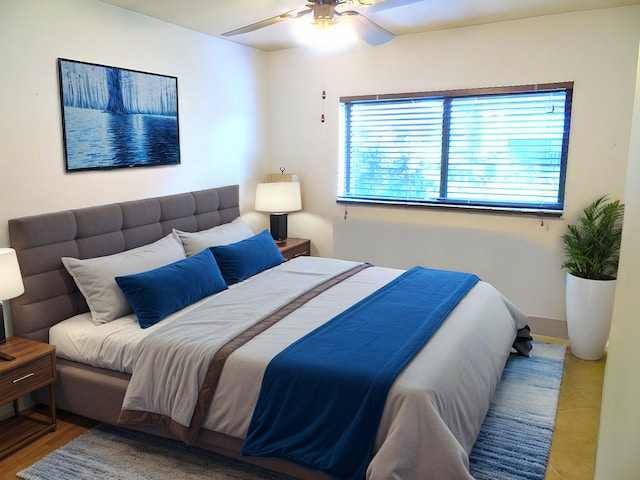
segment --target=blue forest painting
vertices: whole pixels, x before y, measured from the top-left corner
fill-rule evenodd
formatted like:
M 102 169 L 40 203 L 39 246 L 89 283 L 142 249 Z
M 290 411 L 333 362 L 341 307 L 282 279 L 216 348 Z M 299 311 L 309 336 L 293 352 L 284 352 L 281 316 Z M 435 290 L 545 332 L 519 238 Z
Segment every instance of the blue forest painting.
M 177 78 L 173 77 L 63 59 L 58 59 L 66 167 L 67 171 L 129 167 L 180 164 L 177 88 Z

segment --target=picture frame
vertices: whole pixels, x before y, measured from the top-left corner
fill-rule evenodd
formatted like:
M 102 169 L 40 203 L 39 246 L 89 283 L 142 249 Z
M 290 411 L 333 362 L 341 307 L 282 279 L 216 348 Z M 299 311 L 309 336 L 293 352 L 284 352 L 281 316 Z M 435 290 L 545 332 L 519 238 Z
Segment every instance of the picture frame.
M 178 105 L 178 86 L 176 77 L 66 59 L 58 57 L 58 66 L 64 150 L 66 172 L 180 164 Z

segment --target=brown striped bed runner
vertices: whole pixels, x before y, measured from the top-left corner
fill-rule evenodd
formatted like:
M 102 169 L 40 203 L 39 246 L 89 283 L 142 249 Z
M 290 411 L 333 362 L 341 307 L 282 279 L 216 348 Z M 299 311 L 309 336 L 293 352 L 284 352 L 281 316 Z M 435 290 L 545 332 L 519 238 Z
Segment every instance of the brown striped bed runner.
M 187 427 L 174 421 L 168 416 L 157 413 L 132 410 L 121 410 L 117 423 L 148 424 L 157 425 L 166 427 L 187 444 L 191 444 L 195 441 L 202 424 L 205 419 L 217 388 L 224 365 L 228 357 L 236 350 L 311 300 L 332 287 L 373 265 L 367 263 L 363 263 L 329 279 L 302 294 L 290 302 L 247 329 L 221 347 L 213 357 L 203 383 L 200 388 L 198 398 L 190 425 Z

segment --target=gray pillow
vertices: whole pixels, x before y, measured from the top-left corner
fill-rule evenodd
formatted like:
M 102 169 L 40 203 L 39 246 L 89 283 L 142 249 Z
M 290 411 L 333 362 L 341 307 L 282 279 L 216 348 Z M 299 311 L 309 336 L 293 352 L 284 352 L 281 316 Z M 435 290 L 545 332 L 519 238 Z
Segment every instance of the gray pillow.
M 241 217 L 237 217 L 236 219 L 229 223 L 217 226 L 210 229 L 197 232 L 186 232 L 174 229 L 173 232 L 183 245 L 185 253 L 189 257 L 198 253 L 210 247 L 232 244 L 237 242 L 255 236 L 250 227 L 243 221 Z
M 106 323 L 127 314 L 132 310 L 122 291 L 118 286 L 115 280 L 116 276 L 128 275 L 142 272 L 163 266 L 176 261 L 186 258 L 182 245 L 172 233 L 153 243 L 112 255 L 81 260 L 69 257 L 62 257 L 62 262 L 84 296 L 91 312 L 93 322 L 97 325 Z

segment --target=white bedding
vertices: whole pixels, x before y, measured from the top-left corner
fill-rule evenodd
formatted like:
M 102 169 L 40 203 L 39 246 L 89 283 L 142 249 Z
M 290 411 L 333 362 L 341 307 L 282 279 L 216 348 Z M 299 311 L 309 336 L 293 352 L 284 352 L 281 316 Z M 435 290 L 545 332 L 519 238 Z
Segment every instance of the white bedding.
M 487 283 L 480 282 L 469 292 L 427 344 L 396 380 L 389 394 L 376 439 L 376 452 L 367 472 L 368 479 L 471 479 L 468 470 L 468 454 L 474 442 L 507 358 L 517 329 L 524 326 L 527 317 Z M 142 337 L 160 329 L 170 330 L 191 315 L 202 316 L 201 309 L 212 308 L 220 337 L 235 327 L 234 320 L 242 311 L 259 309 L 258 316 L 265 316 L 293 295 L 293 290 L 282 278 L 290 278 L 291 285 L 316 284 L 330 271 L 350 269 L 355 263 L 312 257 L 300 257 L 256 276 L 226 291 L 203 300 L 169 317 L 153 327 L 143 330 L 138 327 L 133 314 L 101 326 L 92 325 L 90 317 L 79 316 L 56 325 L 50 332 L 51 343 L 57 346 L 59 357 L 131 373 Z M 264 370 L 270 359 L 289 344 L 402 273 L 395 269 L 372 267 L 361 272 L 312 300 L 236 351 L 227 360 L 204 427 L 239 438 L 244 438 L 256 403 Z M 237 305 L 232 299 L 254 299 Z
M 124 316 L 105 324 L 95 325 L 89 312 L 70 318 L 51 327 L 49 333 L 49 343 L 56 345 L 57 356 L 69 360 L 126 373 L 132 373 L 134 363 L 138 356 L 138 345 L 141 340 L 157 330 L 166 328 L 177 320 L 187 316 L 191 310 L 215 309 L 216 325 L 221 337 L 227 337 L 231 329 L 238 325 L 237 317 L 250 315 L 256 319 L 262 318 L 297 295 L 322 282 L 334 275 L 356 266 L 358 262 L 343 261 L 330 259 L 305 257 L 293 262 L 284 263 L 272 270 L 257 275 L 239 285 L 233 285 L 227 290 L 201 300 L 167 317 L 160 322 L 148 328 L 141 329 L 134 313 Z M 274 272 L 280 274 L 276 284 L 273 280 Z M 394 276 L 399 275 L 403 271 L 396 270 Z M 227 324 L 231 324 L 231 328 L 227 328 Z
M 162 323 L 157 324 L 145 329 L 141 329 L 136 316 L 132 313 L 104 324 L 95 325 L 89 312 L 78 315 L 57 324 L 50 328 L 49 335 L 49 343 L 56 346 L 56 353 L 58 357 L 102 368 L 128 373 L 132 373 L 138 345 L 143 338 L 164 325 L 169 324 L 190 310 L 207 301 L 205 299 L 164 319 Z

